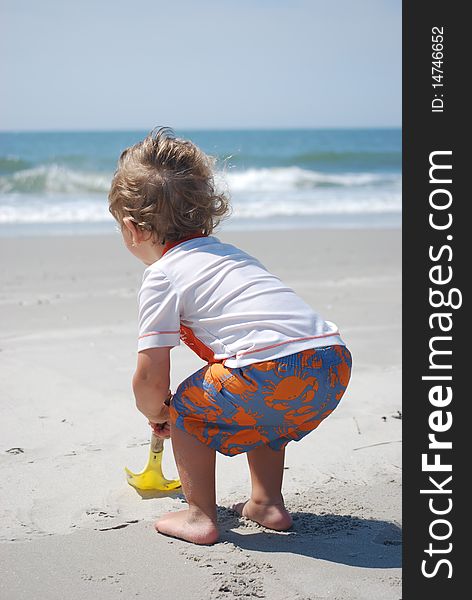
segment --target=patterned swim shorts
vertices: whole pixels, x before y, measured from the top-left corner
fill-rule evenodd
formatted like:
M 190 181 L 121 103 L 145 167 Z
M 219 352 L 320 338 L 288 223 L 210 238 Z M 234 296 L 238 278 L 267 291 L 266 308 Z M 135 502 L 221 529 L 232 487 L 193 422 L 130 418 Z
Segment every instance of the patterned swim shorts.
M 228 456 L 232 456 L 249 451 L 264 444 L 275 450 L 283 449 L 289 441 L 298 441 L 314 429 L 335 409 L 344 393 L 350 378 L 352 361 L 350 352 L 344 345 L 335 345 L 306 350 L 284 357 L 251 364 L 240 368 L 227 368 L 221 363 L 208 364 L 182 382 L 170 402 L 170 420 L 173 425 L 191 434 L 203 443 Z

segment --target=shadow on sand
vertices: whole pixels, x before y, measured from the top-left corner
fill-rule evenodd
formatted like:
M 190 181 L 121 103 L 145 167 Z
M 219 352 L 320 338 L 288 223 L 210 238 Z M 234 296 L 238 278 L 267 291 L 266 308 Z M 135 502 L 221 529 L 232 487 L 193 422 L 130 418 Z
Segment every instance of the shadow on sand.
M 278 532 L 265 528 L 239 516 L 236 512 L 226 506 L 217 506 L 218 523 L 221 531 L 219 542 L 230 542 L 243 549 L 264 552 L 287 552 L 357 567 L 376 568 L 400 568 L 402 564 L 402 531 L 395 523 L 379 520 L 362 518 L 349 515 L 319 514 L 298 511 L 290 511 L 294 522 L 292 528 L 285 532 Z M 181 500 L 186 508 L 185 496 L 180 488 L 171 492 L 145 492 L 137 490 L 140 496 L 144 499 L 168 497 Z
M 286 552 L 357 567 L 380 568 L 401 568 L 402 550 L 402 531 L 396 524 L 386 521 L 360 518 L 347 515 L 324 514 L 320 515 L 304 512 L 291 512 L 294 523 L 291 529 L 285 532 L 277 532 L 264 528 L 241 517 L 231 509 L 218 506 L 218 520 L 221 532 L 220 542 L 228 541 L 243 549 L 264 552 Z M 260 530 L 255 533 L 254 527 Z

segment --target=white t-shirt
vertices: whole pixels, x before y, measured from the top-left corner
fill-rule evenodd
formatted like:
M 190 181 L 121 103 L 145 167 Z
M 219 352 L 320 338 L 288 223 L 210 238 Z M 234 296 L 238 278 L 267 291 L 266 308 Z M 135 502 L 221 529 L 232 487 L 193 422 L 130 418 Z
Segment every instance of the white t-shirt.
M 202 358 L 210 362 L 221 361 L 228 367 L 233 368 L 284 356 L 306 349 L 337 344 L 345 345 L 334 323 L 324 320 L 290 288 L 283 284 L 279 278 L 272 274 L 255 258 L 235 246 L 223 243 L 213 235 L 183 241 L 172 247 L 157 261 L 145 269 L 139 296 L 139 329 L 138 352 L 149 348 L 178 346 L 181 339 Z

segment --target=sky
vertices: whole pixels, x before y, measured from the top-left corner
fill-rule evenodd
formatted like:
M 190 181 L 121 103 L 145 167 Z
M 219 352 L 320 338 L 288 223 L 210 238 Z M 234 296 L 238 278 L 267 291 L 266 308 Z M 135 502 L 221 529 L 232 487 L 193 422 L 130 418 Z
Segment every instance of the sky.
M 177 129 L 207 129 L 324 127 L 396 127 L 401 125 L 401 0 L 180 0 L 172 3 L 166 0 L 0 0 L 0 130 L 147 130 L 157 123 L 165 123 Z

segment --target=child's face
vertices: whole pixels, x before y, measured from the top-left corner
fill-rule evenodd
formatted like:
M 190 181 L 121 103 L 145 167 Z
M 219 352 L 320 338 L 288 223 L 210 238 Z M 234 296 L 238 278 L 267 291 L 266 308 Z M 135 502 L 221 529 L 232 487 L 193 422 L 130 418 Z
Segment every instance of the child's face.
M 134 222 L 127 218 L 125 218 L 121 227 L 121 231 L 124 243 L 128 250 L 137 258 L 147 265 L 151 265 L 162 256 L 163 249 L 163 245 L 152 241 L 152 236 L 138 228 Z

